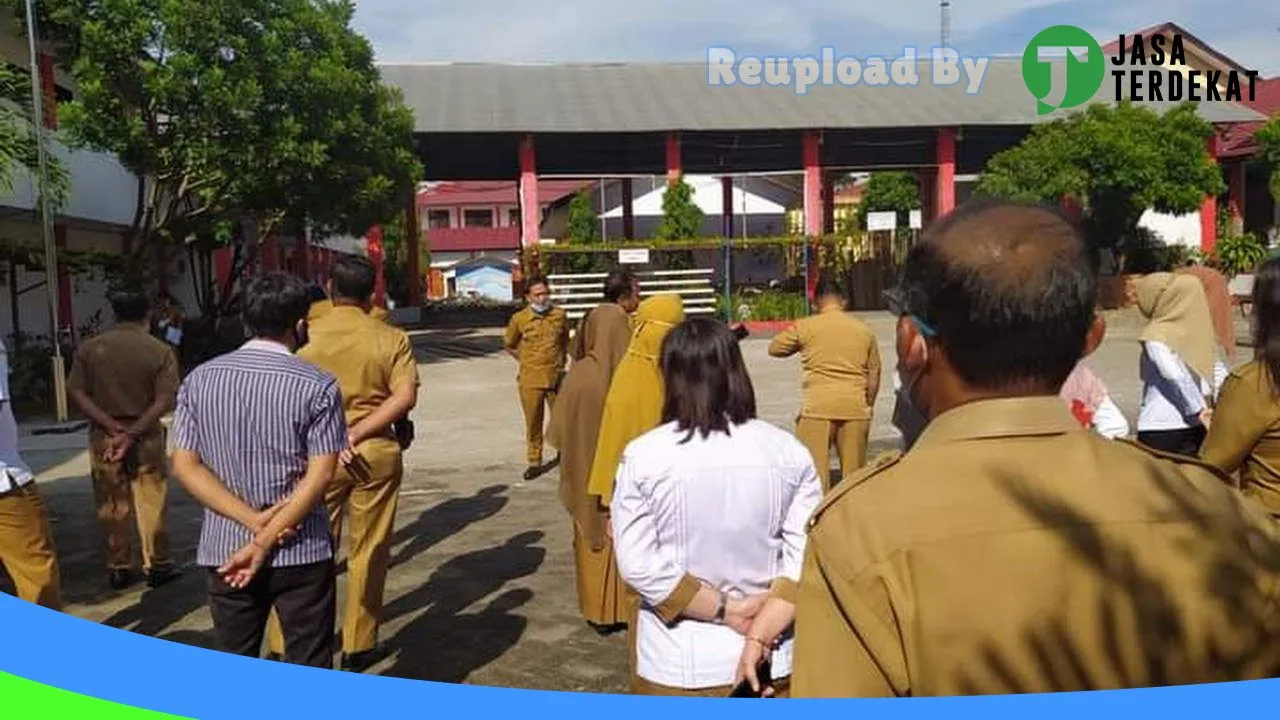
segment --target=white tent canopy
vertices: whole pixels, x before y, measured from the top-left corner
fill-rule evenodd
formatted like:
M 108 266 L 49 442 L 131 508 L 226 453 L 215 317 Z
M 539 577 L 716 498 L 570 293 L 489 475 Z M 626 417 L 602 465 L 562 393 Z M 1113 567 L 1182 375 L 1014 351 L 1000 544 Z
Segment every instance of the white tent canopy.
M 693 201 L 705 215 L 714 216 L 723 214 L 723 190 L 720 178 L 716 176 L 687 175 L 683 178 L 693 189 Z M 736 215 L 784 215 L 788 209 L 782 205 L 746 191 L 735 182 L 732 191 L 732 212 Z M 662 217 L 662 199 L 667 187 L 663 185 L 633 200 L 633 215 L 637 217 Z M 618 205 L 603 214 L 604 218 L 623 218 L 623 209 Z

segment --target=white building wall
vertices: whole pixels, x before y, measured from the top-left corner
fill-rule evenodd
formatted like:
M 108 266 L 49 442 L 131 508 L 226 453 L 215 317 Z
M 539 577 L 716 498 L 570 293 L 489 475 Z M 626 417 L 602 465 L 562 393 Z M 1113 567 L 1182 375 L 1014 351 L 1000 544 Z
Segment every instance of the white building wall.
M 1174 215 L 1159 213 L 1153 210 L 1149 210 L 1144 213 L 1139 222 L 1140 226 L 1158 234 L 1167 245 L 1178 245 L 1197 250 L 1201 247 L 1201 226 L 1199 213 L 1194 213 L 1182 215 Z

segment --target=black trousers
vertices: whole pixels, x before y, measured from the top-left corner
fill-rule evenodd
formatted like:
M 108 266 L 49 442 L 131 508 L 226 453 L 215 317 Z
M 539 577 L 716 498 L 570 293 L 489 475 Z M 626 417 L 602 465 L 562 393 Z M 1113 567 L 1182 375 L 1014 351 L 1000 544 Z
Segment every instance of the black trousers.
M 1191 428 L 1160 431 L 1140 431 L 1137 435 L 1138 442 L 1151 448 L 1162 451 L 1192 457 L 1198 456 L 1202 444 L 1207 434 L 1206 428 L 1202 425 Z
M 333 665 L 336 606 L 335 572 L 332 559 L 321 563 L 279 568 L 262 568 L 246 588 L 236 589 L 228 586 L 212 568 L 208 573 L 208 592 L 217 648 L 225 652 L 258 658 L 270 610 L 275 607 L 285 639 L 285 662 L 296 664 L 331 669 Z

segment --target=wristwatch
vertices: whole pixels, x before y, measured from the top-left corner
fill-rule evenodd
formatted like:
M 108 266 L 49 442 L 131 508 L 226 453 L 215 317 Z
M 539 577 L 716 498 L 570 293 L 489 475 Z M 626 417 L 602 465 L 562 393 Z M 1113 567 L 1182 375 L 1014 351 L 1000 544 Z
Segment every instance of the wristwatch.
M 717 624 L 723 624 L 725 620 L 727 601 L 727 597 L 723 592 L 719 594 L 719 600 L 716 612 L 713 621 Z

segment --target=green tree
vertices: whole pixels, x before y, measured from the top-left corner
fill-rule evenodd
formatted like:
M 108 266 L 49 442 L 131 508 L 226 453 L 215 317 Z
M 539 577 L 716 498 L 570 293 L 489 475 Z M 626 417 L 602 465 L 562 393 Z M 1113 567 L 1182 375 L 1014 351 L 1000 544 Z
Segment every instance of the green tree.
M 897 227 L 902 228 L 908 225 L 910 211 L 921 209 L 919 182 L 914 173 L 902 171 L 884 171 L 872 173 L 857 209 L 857 219 L 859 228 L 865 228 L 868 212 L 878 212 L 897 211 Z
M 600 240 L 599 221 L 597 214 L 593 206 L 589 189 L 584 189 L 576 194 L 569 205 L 567 225 L 565 235 L 566 241 L 572 244 L 584 244 L 595 243 Z
M 231 242 L 236 248 L 230 283 L 215 293 L 209 272 L 193 273 L 202 315 L 220 316 L 231 305 L 235 279 L 255 258 L 263 239 L 305 221 L 316 231 L 362 234 L 370 225 L 393 218 L 406 209 L 419 169 L 412 141 L 412 117 L 397 95 L 381 83 L 368 42 L 351 29 L 352 4 L 341 0 L 256 0 L 193 2 L 181 0 L 41 0 L 42 25 L 77 83 L 77 98 L 63 106 L 61 118 L 70 138 L 83 147 L 112 153 L 138 177 L 139 202 L 128 234 L 137 256 L 131 264 L 144 274 L 150 267 L 143 259 L 164 258 L 185 249 L 206 263 L 213 249 Z
M 1225 188 L 1219 167 L 1207 156 L 1206 141 L 1214 133 L 1212 126 L 1197 116 L 1194 104 L 1182 104 L 1161 116 L 1150 110 L 1126 102 L 1114 106 L 1096 105 L 1067 118 L 1035 127 L 1021 144 L 991 158 L 977 187 L 980 194 L 1024 201 L 1055 204 L 1069 195 L 1082 205 L 1086 230 L 1098 247 L 1116 249 L 1123 258 L 1130 246 L 1142 241 L 1137 223 L 1147 208 L 1165 213 L 1182 214 L 1197 211 L 1206 195 L 1220 194 Z
M 662 203 L 663 215 L 656 231 L 656 237 L 661 240 L 675 240 L 696 238 L 700 235 L 704 217 L 703 213 L 693 200 L 693 188 L 682 178 L 675 183 L 668 186 L 664 193 Z
M 1255 133 L 1255 138 L 1260 148 L 1260 160 L 1270 169 L 1270 190 L 1273 197 L 1280 202 L 1280 116 L 1276 116 Z

